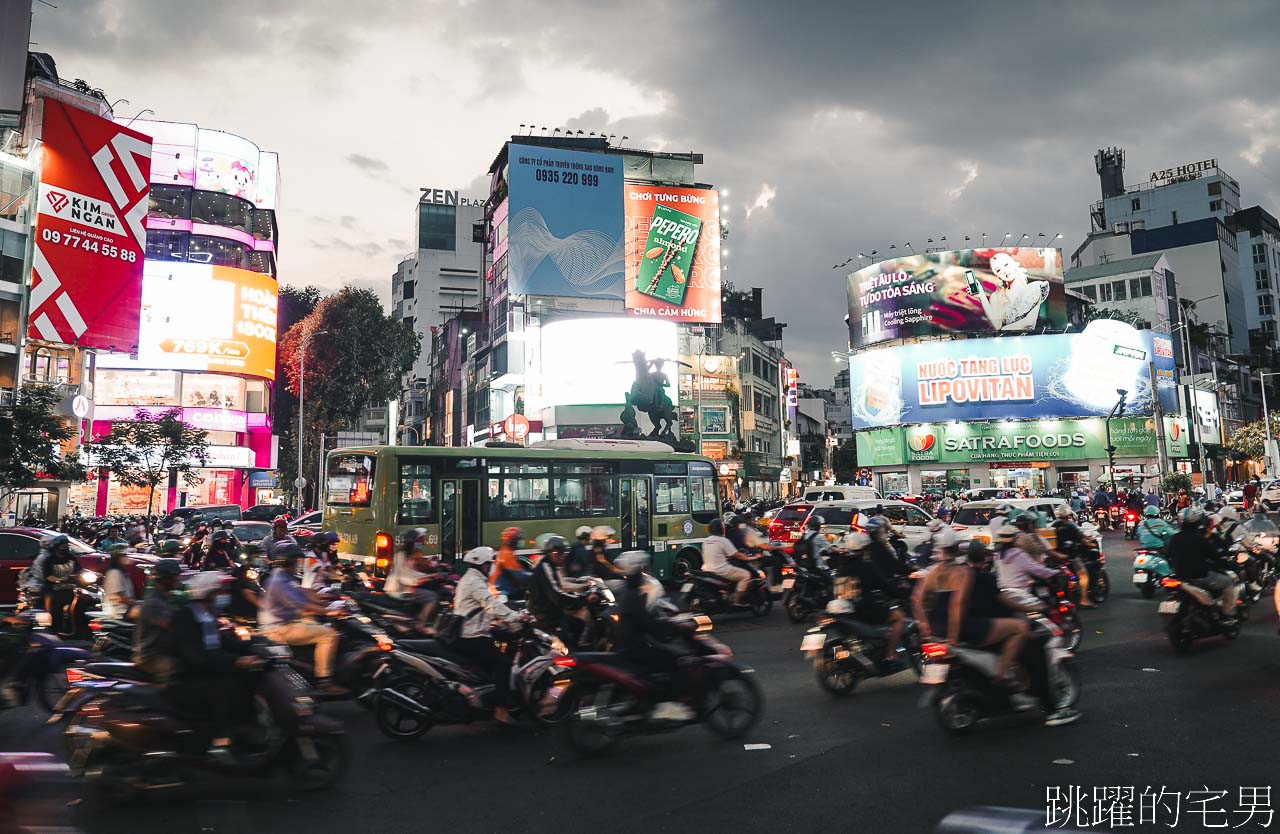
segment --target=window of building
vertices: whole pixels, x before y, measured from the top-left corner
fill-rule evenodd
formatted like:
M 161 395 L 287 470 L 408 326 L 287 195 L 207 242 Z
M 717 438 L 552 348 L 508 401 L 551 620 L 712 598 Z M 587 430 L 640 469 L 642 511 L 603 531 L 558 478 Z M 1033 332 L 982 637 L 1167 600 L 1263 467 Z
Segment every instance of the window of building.
M 187 259 L 192 262 L 240 268 L 247 268 L 249 262 L 247 249 L 241 244 L 237 242 L 209 236 L 191 235 L 188 242 L 188 252 Z
M 1209 211 L 1214 212 L 1221 211 L 1223 207 L 1223 203 L 1222 200 L 1214 200 L 1209 202 Z
M 0 280 L 19 284 L 23 283 L 23 267 L 25 254 L 26 238 L 24 233 L 4 229 L 0 229 Z
M 1266 264 L 1266 248 L 1264 243 L 1252 244 L 1252 261 L 1254 265 Z
M 1258 292 L 1269 292 L 1271 288 L 1269 277 L 1269 272 L 1265 269 L 1255 271 L 1255 287 Z
M 1093 285 L 1086 285 L 1079 288 L 1083 293 L 1091 299 L 1095 301 L 1097 300 L 1097 288 Z
M 268 252 L 251 251 L 247 253 L 249 269 L 260 274 L 275 275 L 273 254 Z
M 1177 211 L 1171 211 L 1171 225 L 1178 225 L 1178 216 Z
M 198 191 L 193 194 L 191 205 L 191 219 L 196 222 L 229 227 L 248 233 L 251 229 L 252 203 L 228 194 L 203 191 Z
M 186 260 L 188 232 L 165 230 L 148 230 L 146 234 L 146 259 L 180 261 Z
M 399 470 L 400 480 L 400 498 L 398 512 L 398 523 L 402 525 L 417 524 L 429 524 L 435 522 L 435 510 L 431 467 L 427 464 L 402 463 Z
M 1126 282 L 1123 280 L 1119 280 L 1112 283 L 1113 296 L 1116 301 L 1126 300 L 1127 296 L 1126 287 Z
M 456 206 L 446 205 L 420 204 L 418 220 L 418 248 L 445 251 L 456 251 Z
M 149 194 L 148 214 L 152 216 L 169 219 L 188 219 L 190 215 L 190 203 L 191 189 L 183 186 L 152 185 Z
M 1274 314 L 1273 297 L 1269 294 L 1265 294 L 1258 297 L 1258 314 L 1264 316 L 1269 316 Z
M 1131 198 L 1131 211 L 1137 211 L 1141 209 L 1141 203 L 1140 198 Z
M 254 413 L 266 413 L 268 404 L 266 383 L 261 380 L 248 380 L 245 384 L 245 410 Z
M 274 212 L 270 210 L 256 209 L 252 213 L 252 233 L 255 238 L 261 240 L 272 240 L 274 237 Z
M 403 286 L 403 291 L 402 298 L 407 300 L 415 298 L 415 282 L 411 281 L 406 281 Z
M 1208 183 L 1207 188 L 1207 192 L 1209 196 L 1220 196 L 1222 192 L 1222 183 L 1218 181 Z
M 1098 301 L 1103 302 L 1108 302 L 1112 301 L 1112 285 L 1109 283 L 1102 283 L 1098 285 Z
M 1133 279 L 1129 279 L 1129 294 L 1130 298 L 1150 297 L 1152 293 L 1151 277 L 1148 275 Z

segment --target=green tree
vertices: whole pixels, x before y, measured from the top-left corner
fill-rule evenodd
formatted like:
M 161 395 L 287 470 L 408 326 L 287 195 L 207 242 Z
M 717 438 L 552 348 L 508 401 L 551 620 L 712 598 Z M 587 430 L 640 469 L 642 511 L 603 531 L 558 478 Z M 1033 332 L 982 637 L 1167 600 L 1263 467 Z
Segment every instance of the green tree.
M 1261 461 L 1265 455 L 1264 441 L 1266 436 L 1265 422 L 1260 420 L 1241 425 L 1227 440 L 1227 448 L 1243 458 Z M 1280 412 L 1271 412 L 1270 419 L 1273 436 L 1280 432 Z
M 297 430 L 297 397 L 284 385 L 279 385 L 274 389 L 272 406 L 274 430 L 279 439 L 278 467 L 281 472 L 296 472 L 297 466 L 295 434 Z M 311 313 L 324 296 L 319 289 L 310 285 L 300 288 L 282 284 L 279 294 L 277 332 L 283 334 Z M 276 364 L 279 376 L 286 360 L 281 355 L 281 342 L 277 342 Z
M 1166 494 L 1176 493 L 1180 490 L 1184 489 L 1190 491 L 1193 487 L 1193 483 L 1190 475 L 1184 472 L 1171 472 L 1165 476 L 1161 482 L 1161 491 Z
M 836 482 L 846 484 L 853 483 L 856 478 L 858 467 L 856 441 L 851 438 L 837 448 L 833 456 L 833 468 Z
M 148 515 L 152 513 L 155 489 L 174 471 L 189 487 L 198 484 L 196 469 L 204 466 L 208 458 L 208 432 L 193 428 L 182 422 L 180 409 L 174 408 L 153 414 L 145 409 L 136 409 L 134 419 L 113 422 L 110 432 L 85 445 L 94 465 L 105 468 L 122 484 L 130 486 L 145 486 L 149 488 Z
M 63 456 L 63 444 L 75 438 L 77 431 L 70 422 L 54 413 L 61 397 L 55 388 L 42 386 L 27 386 L 16 390 L 12 406 L 0 409 L 0 507 L 12 493 L 31 486 L 41 479 L 68 481 L 83 480 L 86 472 L 78 459 Z

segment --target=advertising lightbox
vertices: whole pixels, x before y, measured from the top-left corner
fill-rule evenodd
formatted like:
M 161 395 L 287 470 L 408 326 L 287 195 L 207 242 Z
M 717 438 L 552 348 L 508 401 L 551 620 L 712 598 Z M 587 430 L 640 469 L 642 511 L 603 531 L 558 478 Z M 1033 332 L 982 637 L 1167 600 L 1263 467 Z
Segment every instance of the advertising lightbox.
M 1037 328 L 1063 329 L 1067 322 L 1061 251 L 1055 248 L 986 248 L 927 253 L 884 261 L 849 274 L 847 286 L 850 337 L 853 349 L 889 340 L 918 336 L 997 331 L 1027 332 Z
M 262 151 L 252 141 L 234 134 L 201 128 L 194 124 L 148 120 L 131 120 L 131 127 L 153 139 L 151 182 L 158 185 L 174 185 L 191 186 L 200 190 L 229 194 L 251 201 L 257 209 L 276 209 L 279 180 L 278 154 Z
M 622 156 L 616 155 L 511 144 L 508 159 L 509 215 L 508 283 L 511 294 L 624 299 L 624 263 L 622 177 Z
M 1117 404 L 1119 390 L 1126 391 L 1125 416 L 1150 416 L 1153 412 L 1149 361 L 1155 364 L 1160 402 L 1166 414 L 1178 414 L 1172 342 L 1167 334 L 1137 330 L 1123 322 L 1106 319 L 1089 322 L 1083 333 L 917 343 L 866 351 L 850 356 L 852 425 L 857 429 L 921 422 L 1104 416 Z
M 663 320 L 601 317 L 559 320 L 544 324 L 540 329 L 540 363 L 536 372 L 541 385 L 541 394 L 529 399 L 534 408 L 575 405 L 622 405 L 637 376 L 632 353 L 642 351 L 648 361 L 663 360 L 664 372 L 671 384 L 667 394 L 675 401 L 678 366 L 675 361 L 678 351 L 677 325 Z
M 627 183 L 625 187 L 626 309 L 630 315 L 655 317 L 686 322 L 719 323 L 721 319 L 720 231 L 718 193 L 710 188 L 687 188 Z
M 141 331 L 136 359 L 120 355 L 104 355 L 97 360 L 100 367 L 212 371 L 274 380 L 277 315 L 277 283 L 269 276 L 235 268 L 197 264 L 147 261 L 144 279 Z
M 101 368 L 96 371 L 94 382 L 94 403 L 100 407 L 119 406 L 176 406 L 178 402 L 178 374 L 170 371 L 152 370 L 116 370 Z
M 28 337 L 89 348 L 131 351 L 139 340 L 139 313 L 146 234 L 143 221 L 148 210 L 151 143 L 147 136 L 53 99 L 43 99 L 42 162 L 37 207 L 37 229 L 29 307 Z

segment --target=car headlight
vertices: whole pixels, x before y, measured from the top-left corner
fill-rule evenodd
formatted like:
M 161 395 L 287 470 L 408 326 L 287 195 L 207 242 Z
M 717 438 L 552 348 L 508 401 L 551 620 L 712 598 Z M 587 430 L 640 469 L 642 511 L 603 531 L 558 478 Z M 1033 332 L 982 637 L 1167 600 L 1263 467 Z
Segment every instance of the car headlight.
M 80 580 L 85 584 L 94 584 L 98 579 L 98 574 L 91 570 L 86 569 L 81 572 L 79 576 Z

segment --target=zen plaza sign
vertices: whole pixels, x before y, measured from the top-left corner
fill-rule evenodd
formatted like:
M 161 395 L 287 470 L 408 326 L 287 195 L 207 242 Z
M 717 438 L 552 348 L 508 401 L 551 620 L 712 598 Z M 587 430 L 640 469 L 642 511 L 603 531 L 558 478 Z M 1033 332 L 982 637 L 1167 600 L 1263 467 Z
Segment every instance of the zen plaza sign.
M 455 206 L 484 206 L 485 200 L 480 198 L 461 196 L 458 191 L 433 188 L 420 188 L 421 195 L 419 203 L 424 204 Z
M 1174 168 L 1155 171 L 1150 175 L 1149 182 L 1176 179 L 1196 179 L 1203 173 L 1217 169 L 1217 159 L 1208 159 L 1189 163 Z

